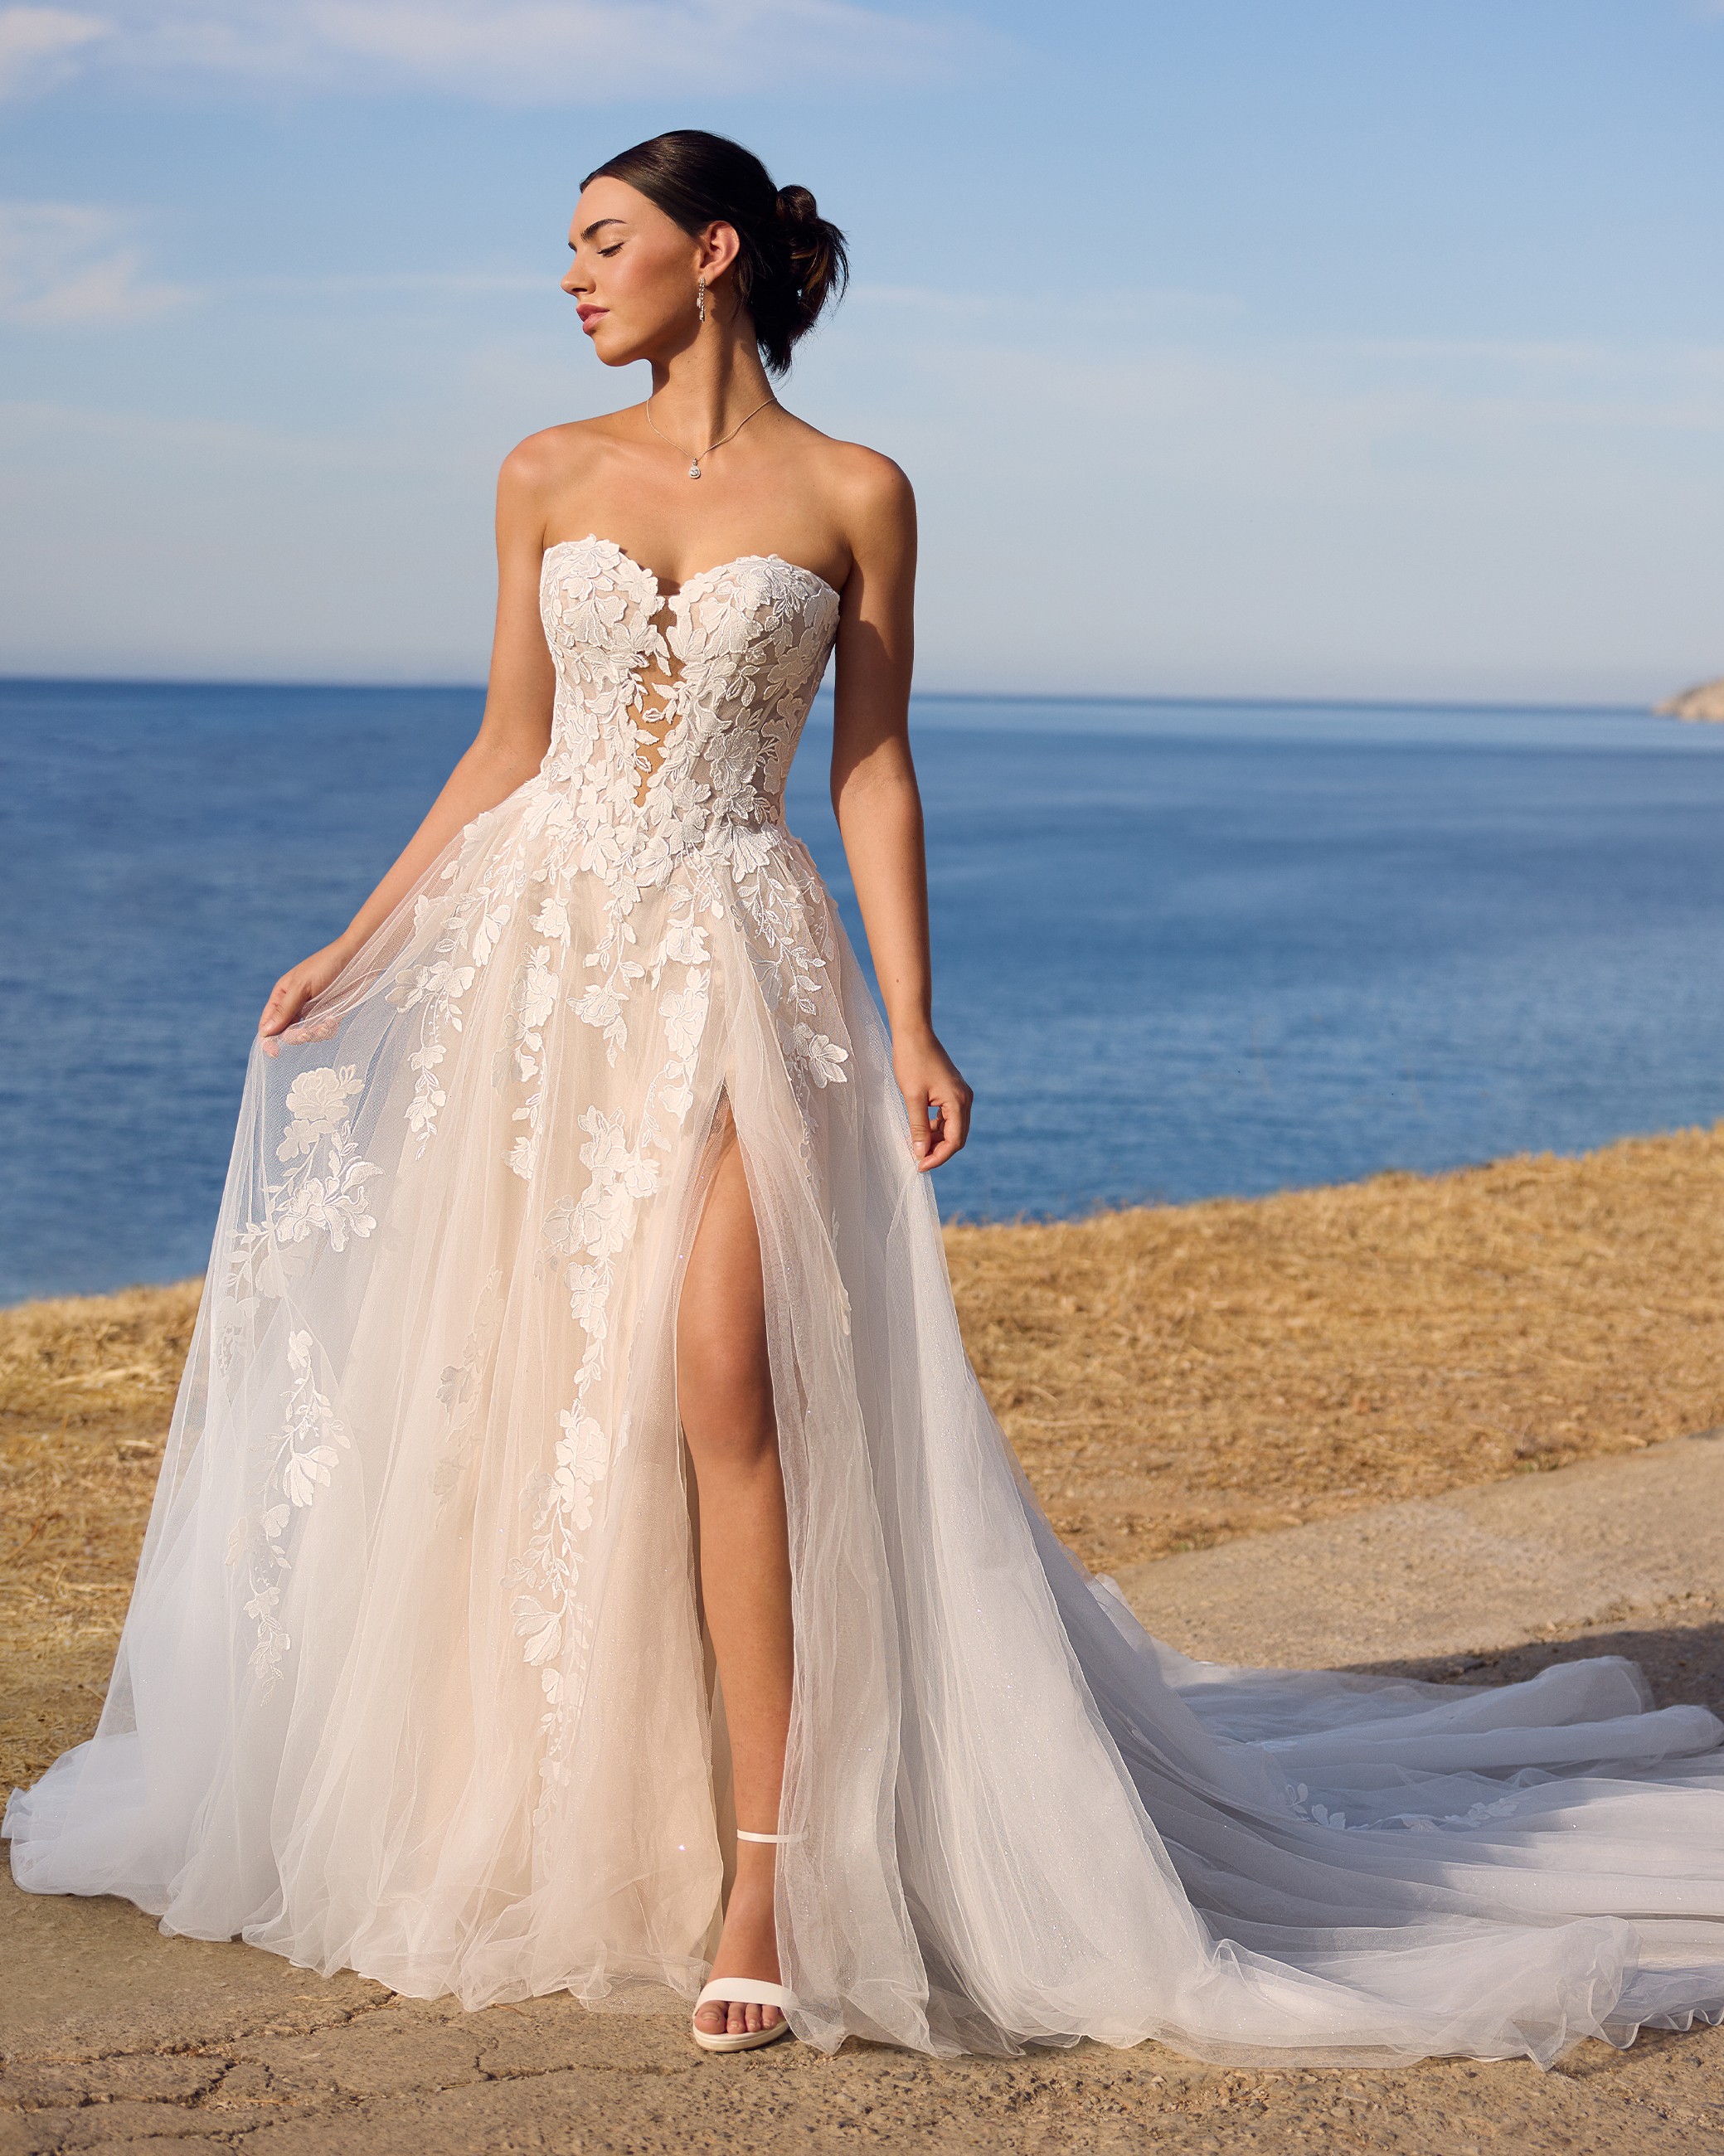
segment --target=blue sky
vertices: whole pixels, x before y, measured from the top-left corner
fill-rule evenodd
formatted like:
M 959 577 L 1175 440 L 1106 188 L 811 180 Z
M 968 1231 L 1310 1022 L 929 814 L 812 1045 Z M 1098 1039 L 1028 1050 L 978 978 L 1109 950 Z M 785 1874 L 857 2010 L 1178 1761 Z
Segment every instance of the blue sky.
M 1724 667 L 1724 7 L 1697 0 L 1200 0 L 878 8 L 854 0 L 121 0 L 0 8 L 0 671 L 307 680 L 474 680 L 482 675 L 492 593 L 489 509 L 496 462 L 522 433 L 642 393 L 593 360 L 557 284 L 577 179 L 610 151 L 670 125 L 708 125 L 746 140 L 850 233 L 857 285 L 793 374 L 786 398 L 816 423 L 894 454 L 916 482 L 925 531 L 918 680 L 928 689 L 1644 700 Z

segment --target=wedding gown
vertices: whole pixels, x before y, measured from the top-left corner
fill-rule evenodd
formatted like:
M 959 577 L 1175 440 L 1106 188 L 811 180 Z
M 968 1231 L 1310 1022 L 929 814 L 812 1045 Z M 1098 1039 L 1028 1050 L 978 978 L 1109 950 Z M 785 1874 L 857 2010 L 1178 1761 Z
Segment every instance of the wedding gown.
M 124 1895 L 179 1934 L 247 1940 L 324 1973 L 350 1967 L 403 1992 L 480 2005 L 567 1988 L 590 2004 L 647 2004 L 701 1984 L 718 1926 L 731 1822 L 721 1717 L 699 1618 L 671 1345 L 679 1284 L 722 1119 L 733 1118 L 758 1222 L 793 1559 L 796 1668 L 777 1887 L 778 1936 L 798 2035 L 828 2049 L 851 2033 L 937 2053 L 1152 2037 L 1215 2061 L 1390 2063 L 1441 2052 L 1553 2059 L 1574 2041 L 1724 2013 L 1724 1724 L 1692 1705 L 1655 1711 L 1630 1663 L 1594 1659 L 1499 1689 L 1198 1665 L 1147 1637 L 1110 1582 L 1087 1577 L 1047 1527 L 964 1358 L 929 1184 L 914 1171 L 882 1028 L 811 859 L 780 820 L 786 771 L 834 642 L 839 598 L 819 577 L 772 555 L 724 562 L 669 596 L 613 542 L 592 536 L 545 555 L 541 610 L 558 676 L 553 742 L 540 773 L 469 826 L 296 1029 L 253 1055 L 208 1277 L 115 1671 L 97 1732 L 8 1809 L 15 1876 L 28 1890 Z

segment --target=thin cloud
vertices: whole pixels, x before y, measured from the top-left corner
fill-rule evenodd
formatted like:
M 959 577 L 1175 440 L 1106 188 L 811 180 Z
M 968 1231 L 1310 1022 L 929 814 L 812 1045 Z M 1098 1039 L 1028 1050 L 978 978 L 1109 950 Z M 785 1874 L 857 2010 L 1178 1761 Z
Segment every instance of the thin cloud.
M 893 13 L 851 0 L 119 0 L 99 18 L 46 8 L 0 11 L 0 61 L 7 52 L 3 25 L 14 18 L 20 88 L 81 67 L 132 78 L 224 75 L 308 88 L 371 90 L 414 87 L 508 103 L 562 102 L 678 88 L 715 94 L 767 88 L 788 78 L 900 81 L 941 72 L 988 33 L 931 13 Z
M 0 97 L 15 96 L 44 88 L 69 71 L 79 55 L 104 36 L 106 25 L 97 18 L 66 9 L 44 7 L 0 8 Z
M 155 316 L 180 305 L 192 296 L 187 289 L 153 280 L 147 272 L 142 251 L 131 238 L 129 220 L 119 213 L 100 206 L 0 201 L 0 321 L 30 328 L 52 330 L 108 326 Z
M 394 297 L 459 300 L 482 295 L 546 295 L 556 290 L 564 263 L 552 256 L 550 267 L 535 273 L 500 271 L 367 272 L 298 276 L 269 274 L 224 280 L 223 290 L 300 298 L 318 297 L 385 300 Z

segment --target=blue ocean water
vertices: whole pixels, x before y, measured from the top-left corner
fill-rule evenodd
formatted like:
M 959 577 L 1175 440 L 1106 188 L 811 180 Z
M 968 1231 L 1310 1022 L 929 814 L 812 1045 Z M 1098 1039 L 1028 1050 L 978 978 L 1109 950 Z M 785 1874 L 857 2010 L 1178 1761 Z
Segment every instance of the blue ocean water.
M 1245 1193 L 1354 1178 L 1389 1165 L 1430 1169 L 1525 1149 L 1578 1150 L 1624 1133 L 1714 1121 L 1724 1107 L 1724 731 L 1604 711 L 926 699 L 914 716 L 928 819 L 940 1029 L 978 1095 L 973 1143 L 939 1178 L 942 1209 L 977 1218 L 1076 1214 L 1102 1204 Z M 474 690 L 0 683 L 0 1301 L 185 1276 L 205 1261 L 255 1013 L 277 973 L 337 931 L 413 828 L 478 721 Z M 790 812 L 859 932 L 826 795 L 824 704 L 794 772 Z

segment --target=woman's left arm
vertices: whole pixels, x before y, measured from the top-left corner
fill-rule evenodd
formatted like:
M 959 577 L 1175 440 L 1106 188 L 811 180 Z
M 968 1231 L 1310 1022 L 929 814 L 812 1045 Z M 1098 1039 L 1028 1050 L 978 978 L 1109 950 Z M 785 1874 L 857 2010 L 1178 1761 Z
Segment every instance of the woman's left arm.
M 908 707 L 912 662 L 916 526 L 913 495 L 903 474 L 885 458 L 852 451 L 858 459 L 849 502 L 852 567 L 844 586 L 838 638 L 832 796 L 891 1034 L 894 1073 L 908 1110 L 911 1147 L 923 1173 L 941 1165 L 965 1144 L 972 1095 L 935 1034 L 931 1015 L 931 976 L 922 810 L 908 738 Z

